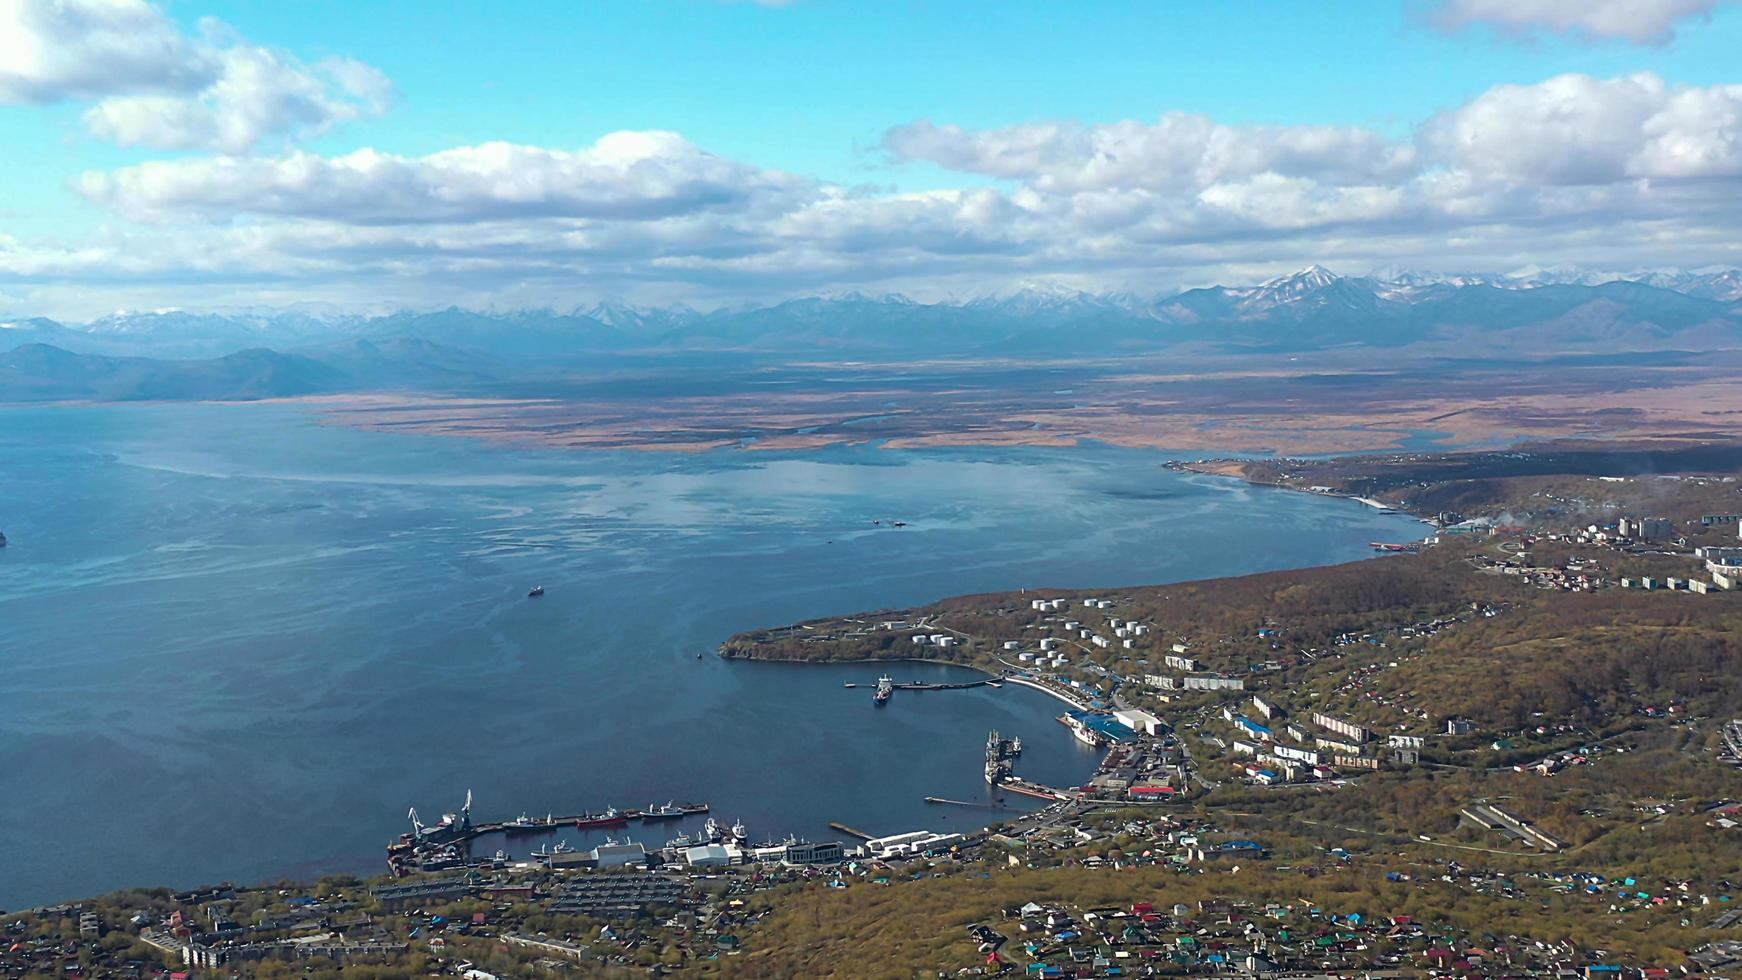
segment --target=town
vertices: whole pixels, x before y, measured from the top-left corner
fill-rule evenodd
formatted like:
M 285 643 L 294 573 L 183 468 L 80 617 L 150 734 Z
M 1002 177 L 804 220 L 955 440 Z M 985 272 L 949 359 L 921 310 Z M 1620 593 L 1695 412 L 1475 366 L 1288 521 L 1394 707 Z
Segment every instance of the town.
M 1024 737 L 1069 737 L 1104 751 L 1082 785 L 1050 786 L 1023 777 L 1023 738 L 987 733 L 984 776 L 996 801 L 929 799 L 952 823 L 875 835 L 838 823 L 839 840 L 773 839 L 754 845 L 743 827 L 716 821 L 663 842 L 616 839 L 581 850 L 560 840 L 565 827 L 656 825 L 663 815 L 706 815 L 706 803 L 608 807 L 571 816 L 473 822 L 470 802 L 391 841 L 387 877 L 120 893 L 90 902 L 0 915 L 7 936 L 0 967 L 12 976 L 451 975 L 470 976 L 1037 976 L 1575 976 L 1632 980 L 1742 969 L 1742 696 L 1723 636 L 1738 619 L 1736 521 L 1726 513 L 1620 514 L 1598 522 L 1533 514 L 1514 524 L 1441 513 L 1429 542 L 1372 561 L 1230 579 L 1111 590 L 1021 590 L 741 634 L 719 652 L 745 659 L 943 661 L 981 669 L 973 684 L 882 684 L 893 711 L 918 710 L 964 685 L 1034 689 L 1059 706 Z M 477 842 L 510 831 L 544 840 L 518 857 Z

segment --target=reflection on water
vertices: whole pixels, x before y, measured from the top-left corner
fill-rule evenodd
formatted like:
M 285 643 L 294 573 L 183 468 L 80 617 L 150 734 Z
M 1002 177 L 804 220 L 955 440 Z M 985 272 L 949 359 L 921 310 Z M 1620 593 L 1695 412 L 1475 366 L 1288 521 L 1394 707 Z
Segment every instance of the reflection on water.
M 695 798 L 766 836 L 834 837 L 829 820 L 883 832 L 983 824 L 984 812 L 927 807 L 922 797 L 983 798 L 979 758 L 988 728 L 1025 736 L 1021 774 L 1056 783 L 1080 782 L 1096 761 L 1052 721 L 1058 704 L 1023 688 L 901 694 L 882 712 L 843 681 L 873 682 L 875 667 L 744 664 L 695 657 L 739 629 L 1016 586 L 1096 586 L 1202 577 L 1362 557 L 1367 540 L 1408 535 L 1410 523 L 1360 506 L 1164 471 L 1161 454 L 1101 447 L 701 454 L 526 452 L 450 439 L 360 432 L 315 424 L 291 407 L 183 405 L 9 409 L 0 441 L 0 526 L 13 542 L 0 556 L 0 771 L 8 776 L 0 832 L 10 847 L 0 906 L 15 907 L 135 884 L 187 884 L 331 870 L 376 871 L 408 805 L 435 813 L 475 790 L 484 819 Z M 961 677 L 947 666 L 901 665 L 898 680 Z

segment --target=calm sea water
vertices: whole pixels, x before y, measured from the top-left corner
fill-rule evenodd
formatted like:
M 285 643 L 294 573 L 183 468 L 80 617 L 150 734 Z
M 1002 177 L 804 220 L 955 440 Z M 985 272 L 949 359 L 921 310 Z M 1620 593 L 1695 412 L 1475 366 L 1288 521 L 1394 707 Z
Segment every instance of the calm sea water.
M 843 681 L 874 682 L 876 667 L 727 663 L 705 653 L 737 629 L 1017 586 L 1087 587 L 1205 577 L 1363 557 L 1367 540 L 1417 534 L 1417 525 L 1352 504 L 1167 472 L 1161 454 L 1104 448 L 899 451 L 855 447 L 794 455 L 735 451 L 696 455 L 524 451 L 466 441 L 325 427 L 293 406 L 8 407 L 0 417 L 0 527 L 13 541 L 0 558 L 0 906 L 15 908 L 123 887 L 383 869 L 382 848 L 413 805 L 432 818 L 474 790 L 480 819 L 678 800 L 710 800 L 718 817 L 744 819 L 756 840 L 789 833 L 830 840 L 832 819 L 879 833 L 981 825 L 985 812 L 925 805 L 925 795 L 984 800 L 979 762 L 988 728 L 1026 737 L 1020 773 L 1055 784 L 1081 781 L 1097 761 L 1052 720 L 1060 705 L 1023 688 L 898 695 L 885 711 Z M 893 670 L 899 679 L 955 679 L 966 672 L 918 664 Z

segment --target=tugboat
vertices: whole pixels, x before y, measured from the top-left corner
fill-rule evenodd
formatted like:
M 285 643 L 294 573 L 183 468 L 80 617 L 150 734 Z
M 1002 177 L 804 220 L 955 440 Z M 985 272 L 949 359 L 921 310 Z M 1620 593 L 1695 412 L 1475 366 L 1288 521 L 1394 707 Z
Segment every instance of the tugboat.
M 545 590 L 542 585 L 537 585 L 532 587 L 527 594 L 529 598 L 536 598 L 544 595 Z
M 627 824 L 627 817 L 614 807 L 610 807 L 602 813 L 595 814 L 591 813 L 583 814 L 576 818 L 575 825 L 578 829 L 587 829 L 622 826 Z
M 1021 737 L 1017 736 L 1009 740 L 1007 752 L 1011 756 L 1021 756 L 1023 748 Z
M 892 696 L 893 686 L 892 678 L 884 674 L 879 680 L 874 697 L 874 703 L 879 706 L 885 705 Z

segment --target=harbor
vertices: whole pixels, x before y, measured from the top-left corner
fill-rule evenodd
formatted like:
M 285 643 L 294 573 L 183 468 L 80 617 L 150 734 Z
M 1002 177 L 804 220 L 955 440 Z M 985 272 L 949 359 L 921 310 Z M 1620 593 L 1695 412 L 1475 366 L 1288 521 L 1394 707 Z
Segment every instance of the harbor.
M 461 807 L 456 811 L 444 813 L 439 821 L 426 825 L 413 807 L 408 814 L 412 829 L 386 846 L 389 867 L 397 875 L 456 867 L 470 862 L 469 845 L 478 838 L 494 834 L 509 836 L 552 834 L 562 831 L 625 828 L 634 823 L 653 826 L 665 821 L 709 814 L 712 807 L 702 802 L 651 804 L 646 808 L 616 808 L 534 818 L 522 813 L 519 817 L 501 821 L 474 821 L 472 814 L 473 798 L 469 790 Z M 547 852 L 533 856 L 548 858 L 563 851 Z M 508 855 L 499 851 L 493 860 L 504 861 Z

